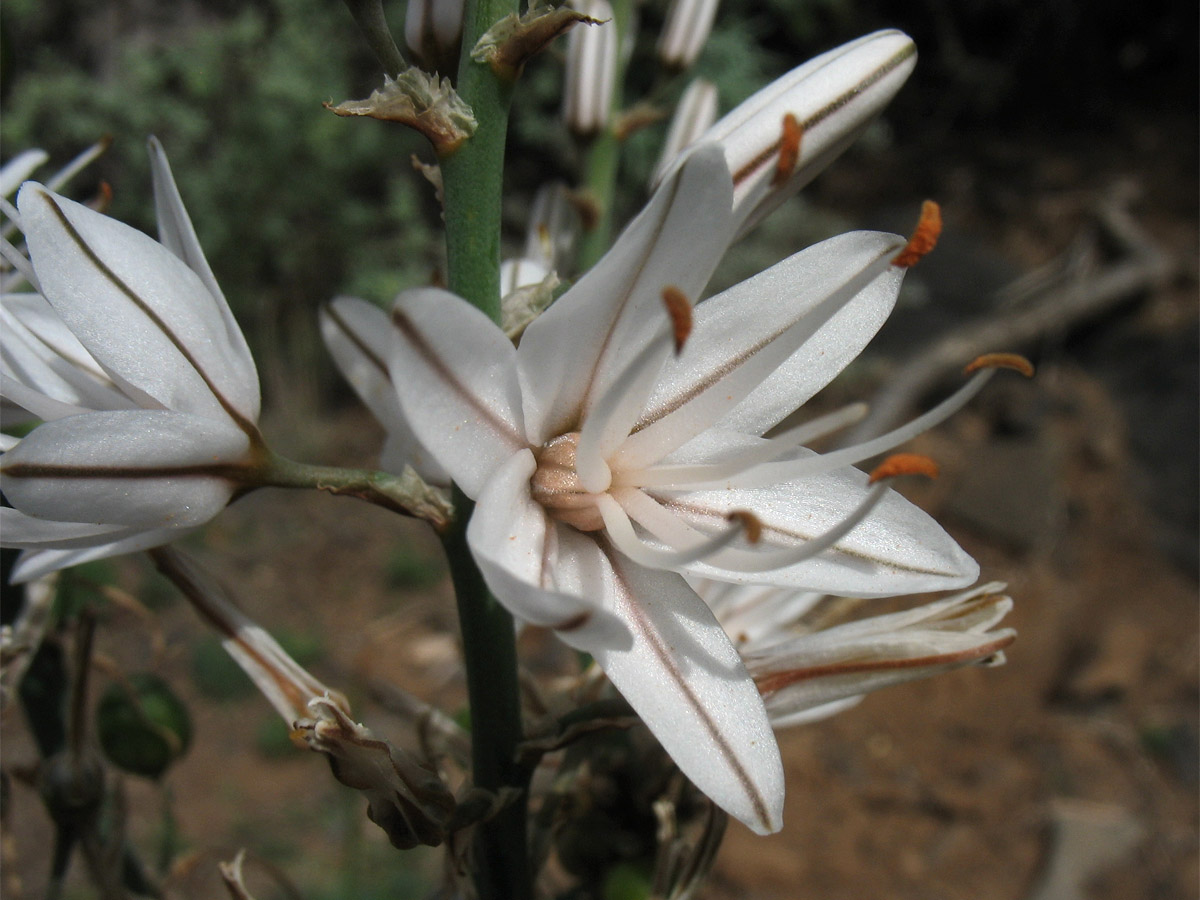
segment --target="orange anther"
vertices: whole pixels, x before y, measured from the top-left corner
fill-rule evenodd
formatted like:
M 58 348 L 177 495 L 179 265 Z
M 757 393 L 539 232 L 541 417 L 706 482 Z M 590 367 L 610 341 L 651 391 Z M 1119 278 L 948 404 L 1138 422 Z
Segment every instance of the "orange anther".
M 964 368 L 964 374 L 969 375 L 982 369 L 993 368 L 1007 368 L 1018 372 L 1028 378 L 1034 376 L 1034 365 L 1024 357 L 1018 354 L 1003 352 L 986 354 L 979 356 Z
M 882 480 L 908 475 L 922 475 L 931 479 L 939 476 L 939 466 L 931 458 L 918 454 L 902 453 L 889 456 L 871 472 L 868 483 L 873 484 Z
M 729 513 L 726 517 L 728 521 L 739 523 L 744 530 L 747 541 L 752 544 L 757 544 L 761 537 L 763 527 L 760 520 L 751 512 L 744 510 L 736 510 Z
M 925 200 L 922 206 L 920 217 L 916 228 L 907 245 L 892 261 L 893 265 L 902 268 L 909 268 L 935 248 L 942 229 L 942 222 L 940 208 L 937 203 L 931 200 Z
M 662 298 L 672 324 L 676 355 L 680 353 L 692 329 L 692 315 L 691 304 L 681 290 L 673 286 L 666 286 L 662 292 Z
M 772 187 L 779 186 L 788 180 L 794 172 L 799 158 L 803 129 L 795 115 L 789 112 L 784 117 L 782 123 L 782 130 L 775 172 L 772 179 Z

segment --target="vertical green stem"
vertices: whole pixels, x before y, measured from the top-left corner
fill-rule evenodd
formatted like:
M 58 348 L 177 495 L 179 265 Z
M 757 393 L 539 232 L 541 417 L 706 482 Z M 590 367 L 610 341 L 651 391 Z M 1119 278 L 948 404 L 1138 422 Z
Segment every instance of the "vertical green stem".
M 618 31 L 617 52 L 618 62 L 611 105 L 609 126 L 593 139 L 586 152 L 584 178 L 584 183 L 597 205 L 598 216 L 594 226 L 581 238 L 578 262 L 580 271 L 586 271 L 604 255 L 611 245 L 613 225 L 613 210 L 621 145 L 616 129 L 618 124 L 616 120 L 623 106 L 623 89 L 625 66 L 622 62 L 625 42 L 629 40 L 632 17 L 632 0 L 613 0 L 614 24 Z
M 460 96 L 471 106 L 478 124 L 474 135 L 456 151 L 441 160 L 447 233 L 448 286 L 498 323 L 500 316 L 500 217 L 505 138 L 513 85 L 497 76 L 487 65 L 472 61 L 470 53 L 481 35 L 503 16 L 517 12 L 517 0 L 468 0 L 464 16 L 463 52 L 456 87 Z M 456 490 L 457 519 L 443 537 L 456 593 L 466 666 L 472 729 L 473 782 L 479 787 L 495 791 L 507 787 L 525 791 L 527 779 L 516 763 L 516 748 L 522 737 L 514 626 L 512 617 L 490 594 L 466 543 L 466 528 L 473 504 Z M 529 900 L 532 896 L 526 833 L 526 806 L 523 797 L 477 827 L 474 850 L 474 878 L 480 900 Z

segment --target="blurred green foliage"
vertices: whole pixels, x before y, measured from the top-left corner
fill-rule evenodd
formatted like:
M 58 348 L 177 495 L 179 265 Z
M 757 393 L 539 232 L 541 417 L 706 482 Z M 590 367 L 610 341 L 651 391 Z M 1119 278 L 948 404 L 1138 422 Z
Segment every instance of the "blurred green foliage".
M 114 148 L 77 182 L 76 196 L 85 196 L 99 178 L 114 185 L 113 215 L 150 232 L 154 231 L 145 137 L 155 133 L 166 147 L 184 198 L 214 269 L 257 353 L 271 349 L 293 329 L 312 331 L 317 306 L 339 292 L 355 293 L 383 303 L 401 287 L 426 282 L 439 257 L 431 188 L 413 175 L 408 158 L 414 150 L 429 155 L 418 138 L 399 127 L 373 121 L 341 119 L 321 108 L 321 101 L 366 96 L 378 78 L 343 5 L 322 0 L 270 0 L 242 5 L 201 2 L 150 9 L 141 4 L 74 3 L 71 16 L 57 15 L 51 6 L 20 1 L 3 4 L 6 67 L 0 135 L 7 157 L 26 147 L 41 146 L 61 163 L 106 133 L 115 136 Z

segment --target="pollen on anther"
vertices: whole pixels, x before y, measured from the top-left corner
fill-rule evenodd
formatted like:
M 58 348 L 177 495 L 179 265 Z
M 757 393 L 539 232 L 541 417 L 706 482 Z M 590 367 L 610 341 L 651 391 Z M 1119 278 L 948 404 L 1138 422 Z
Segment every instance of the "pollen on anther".
M 1031 362 L 1019 354 L 1002 352 L 981 355 L 975 359 L 964 368 L 964 374 L 970 375 L 979 370 L 990 368 L 1007 368 L 1018 372 L 1028 378 L 1034 376 L 1034 367 Z
M 799 158 L 803 129 L 795 115 L 789 112 L 783 117 L 782 130 L 775 172 L 772 179 L 772 186 L 776 187 L 787 181 L 795 170 Z
M 679 288 L 672 286 L 666 286 L 662 292 L 662 299 L 671 321 L 676 355 L 680 354 L 692 328 L 692 318 L 691 305 L 687 298 Z
M 909 268 L 934 249 L 942 231 L 942 222 L 940 208 L 937 203 L 931 200 L 925 200 L 922 206 L 920 217 L 916 228 L 907 245 L 892 261 L 893 265 L 902 268 Z
M 745 510 L 735 510 L 726 515 L 728 521 L 738 523 L 744 530 L 747 541 L 752 544 L 758 543 L 761 538 L 763 526 L 760 520 L 752 512 Z
M 882 480 L 909 475 L 920 475 L 933 479 L 938 477 L 939 471 L 938 465 L 931 458 L 918 454 L 903 453 L 893 455 L 888 457 L 870 473 L 868 484 L 874 484 Z

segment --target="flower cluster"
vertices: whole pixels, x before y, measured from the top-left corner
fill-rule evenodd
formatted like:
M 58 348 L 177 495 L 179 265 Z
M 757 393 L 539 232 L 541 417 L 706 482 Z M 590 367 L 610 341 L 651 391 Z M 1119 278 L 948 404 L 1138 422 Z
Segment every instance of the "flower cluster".
M 715 123 L 716 90 L 698 82 L 650 201 L 610 250 L 547 310 L 561 253 L 553 235 L 567 205 L 548 198 L 522 259 L 505 270 L 520 311 L 506 329 L 451 292 L 428 287 L 401 293 L 390 316 L 364 302 L 339 297 L 322 314 L 322 334 L 347 378 L 389 432 L 382 465 L 394 473 L 414 468 L 429 484 L 455 483 L 474 503 L 465 536 L 490 591 L 522 622 L 546 627 L 594 659 L 688 777 L 720 806 L 762 834 L 780 829 L 785 784 L 773 728 L 835 712 L 874 688 L 966 664 L 998 661 L 1013 633 L 993 629 L 1011 603 L 992 585 L 911 610 L 808 634 L 791 629 L 818 595 L 880 597 L 962 588 L 977 580 L 978 566 L 933 519 L 887 486 L 892 476 L 929 471 L 928 463 L 906 457 L 866 473 L 853 467 L 891 450 L 959 409 L 1008 358 L 985 359 L 960 390 L 933 410 L 890 433 L 822 454 L 807 445 L 862 418 L 861 403 L 784 428 L 782 424 L 857 357 L 892 311 L 907 267 L 931 247 L 940 225 L 931 206 L 913 238 L 861 230 L 824 241 L 715 296 L 704 298 L 705 286 L 727 247 L 846 147 L 898 90 L 916 61 L 908 36 L 891 30 L 870 35 L 806 63 Z M 207 522 L 253 480 L 267 452 L 258 433 L 259 389 L 253 360 L 196 240 L 160 145 L 151 139 L 159 242 L 34 183 L 26 184 L 7 213 L 24 234 L 29 254 L 6 244 L 5 256 L 30 289 L 5 286 L 0 396 L 44 422 L 20 439 L 5 437 L 3 542 L 26 550 L 17 575 L 26 579 L 79 561 L 164 544 Z M 567 116 L 580 133 L 604 128 L 612 86 L 575 79 L 568 87 Z M 426 3 L 409 40 L 441 55 L 458 32 Z M 617 50 L 604 26 L 571 35 L 573 55 L 611 60 Z M 660 48 L 671 66 L 687 66 L 699 50 L 694 35 L 669 33 Z M 706 31 L 717 4 L 699 4 Z M 603 0 L 583 10 L 603 18 Z

